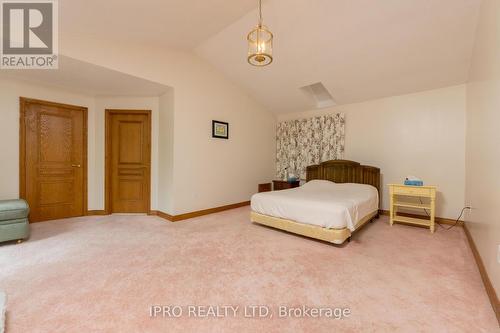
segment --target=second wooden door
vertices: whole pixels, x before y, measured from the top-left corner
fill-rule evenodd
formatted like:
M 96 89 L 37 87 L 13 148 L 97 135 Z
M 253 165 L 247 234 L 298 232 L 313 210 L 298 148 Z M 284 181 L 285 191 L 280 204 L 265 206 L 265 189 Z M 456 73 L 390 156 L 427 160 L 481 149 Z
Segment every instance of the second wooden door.
M 106 110 L 106 209 L 108 213 L 148 213 L 150 209 L 150 179 L 151 131 L 151 111 L 111 110 Z

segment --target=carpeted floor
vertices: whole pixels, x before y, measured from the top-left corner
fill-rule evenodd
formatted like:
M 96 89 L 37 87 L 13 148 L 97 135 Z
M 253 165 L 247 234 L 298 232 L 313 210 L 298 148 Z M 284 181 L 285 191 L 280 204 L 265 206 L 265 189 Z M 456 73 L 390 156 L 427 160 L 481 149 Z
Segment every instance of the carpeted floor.
M 156 217 L 136 216 L 88 217 L 33 224 L 31 238 L 27 243 L 0 245 L 0 288 L 8 294 L 7 333 L 48 332 L 331 332 L 494 332 L 500 331 L 463 231 L 459 227 L 448 231 L 439 228 L 433 236 L 425 229 L 399 225 L 390 227 L 385 217 L 367 226 L 353 237 L 353 242 L 344 246 L 334 246 L 249 223 L 249 207 L 221 213 L 172 224 Z M 319 308 L 348 308 L 351 314 L 343 319 L 280 317 L 279 306 Z M 187 306 L 219 306 L 219 315 L 223 315 L 222 306 L 239 306 L 235 316 L 229 310 L 227 318 L 193 318 L 193 313 L 203 314 L 200 309 Z M 152 305 L 169 306 L 182 306 L 182 317 L 169 319 L 168 314 L 150 317 Z M 266 318 L 251 317 L 253 305 L 262 305 L 262 315 L 268 309 L 270 314 Z M 294 312 L 299 317 L 305 313 Z

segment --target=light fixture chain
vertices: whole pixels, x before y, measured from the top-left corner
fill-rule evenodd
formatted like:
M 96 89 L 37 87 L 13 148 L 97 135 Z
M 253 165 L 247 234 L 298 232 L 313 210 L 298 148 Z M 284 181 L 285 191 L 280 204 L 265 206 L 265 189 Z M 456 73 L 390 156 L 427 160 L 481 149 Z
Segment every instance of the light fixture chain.
M 263 19 L 262 16 L 262 0 L 259 0 L 259 26 L 262 26 Z

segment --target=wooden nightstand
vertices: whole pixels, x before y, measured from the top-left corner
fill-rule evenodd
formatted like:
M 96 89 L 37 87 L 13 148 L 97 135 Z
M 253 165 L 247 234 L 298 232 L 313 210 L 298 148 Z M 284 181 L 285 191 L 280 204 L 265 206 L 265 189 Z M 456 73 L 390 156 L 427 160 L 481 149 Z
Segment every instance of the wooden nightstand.
M 272 191 L 272 184 L 270 183 L 264 183 L 262 184 L 258 184 L 258 191 L 259 193 L 263 192 L 267 192 Z
M 291 182 L 279 180 L 274 180 L 273 183 L 273 187 L 274 191 L 289 189 L 299 187 L 300 185 L 300 181 Z
M 429 227 L 432 234 L 435 230 L 435 210 L 436 186 L 410 186 L 398 184 L 389 184 L 390 196 L 390 223 L 392 226 L 394 222 L 400 222 Z M 423 209 L 429 211 L 429 219 L 410 217 L 399 215 L 397 214 L 398 208 L 404 208 Z M 425 198 L 429 199 L 430 203 L 412 202 L 407 200 L 412 197 L 415 198 Z

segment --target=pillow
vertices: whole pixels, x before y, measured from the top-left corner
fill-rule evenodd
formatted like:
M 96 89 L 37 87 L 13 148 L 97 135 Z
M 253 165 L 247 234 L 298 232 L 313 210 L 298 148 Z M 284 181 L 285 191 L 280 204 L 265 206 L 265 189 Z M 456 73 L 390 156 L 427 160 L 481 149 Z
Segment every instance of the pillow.
M 321 180 L 315 179 L 317 180 L 312 180 L 304 184 L 302 187 L 309 188 L 330 188 L 337 183 L 327 180 Z

